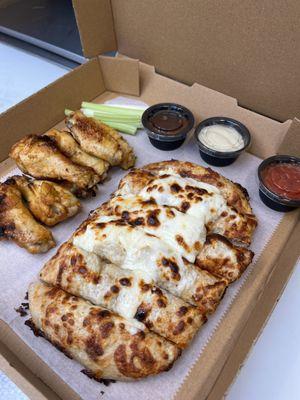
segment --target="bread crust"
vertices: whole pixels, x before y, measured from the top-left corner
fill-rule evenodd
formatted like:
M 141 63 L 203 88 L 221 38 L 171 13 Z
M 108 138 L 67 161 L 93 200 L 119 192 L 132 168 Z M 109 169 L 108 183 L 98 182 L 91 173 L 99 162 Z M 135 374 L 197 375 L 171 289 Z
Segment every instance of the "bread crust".
M 36 282 L 29 287 L 29 304 L 32 320 L 36 328 L 41 330 L 48 340 L 72 358 L 77 360 L 97 378 L 125 380 L 133 380 L 160 373 L 169 369 L 180 354 L 180 350 L 172 343 L 153 333 L 137 329 L 133 324 L 117 315 L 101 307 L 93 305 L 87 301 L 71 295 L 60 289 Z

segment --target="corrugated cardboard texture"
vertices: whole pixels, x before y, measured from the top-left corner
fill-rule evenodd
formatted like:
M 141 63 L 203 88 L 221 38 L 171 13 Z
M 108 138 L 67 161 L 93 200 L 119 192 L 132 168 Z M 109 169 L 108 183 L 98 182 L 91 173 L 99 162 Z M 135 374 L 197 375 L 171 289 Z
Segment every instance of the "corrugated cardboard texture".
M 268 291 L 266 289 L 268 281 L 272 278 L 271 273 L 275 264 L 280 258 L 283 249 L 292 231 L 297 223 L 299 215 L 299 210 L 285 215 L 268 245 L 259 258 L 252 272 L 238 296 L 235 300 L 228 313 L 219 326 L 212 339 L 208 344 L 201 356 L 201 362 L 195 364 L 184 384 L 178 392 L 174 400 L 205 400 L 214 386 L 217 379 L 223 368 L 226 361 L 232 352 L 238 339 L 250 316 L 254 309 L 266 319 L 270 310 L 263 307 L 263 303 L 260 302 L 260 298 L 263 294 L 267 296 Z M 284 277 L 281 287 L 285 284 L 290 273 L 284 262 L 290 257 L 290 253 L 285 253 L 285 258 L 281 262 L 281 273 Z M 293 241 L 293 249 L 291 256 L 293 259 L 294 253 L 299 253 L 299 245 Z M 222 397 L 223 392 L 218 392 L 218 399 Z M 228 372 L 224 369 L 224 375 Z M 241 364 L 237 363 L 236 367 Z
M 100 56 L 99 59 L 106 89 L 110 91 L 138 96 L 140 92 L 139 73 L 139 64 L 138 60 L 136 60 L 118 57 L 114 58 L 110 57 Z
M 111 0 L 119 52 L 156 66 L 158 72 L 189 84 L 196 82 L 236 98 L 242 106 L 281 121 L 300 115 L 300 48 L 299 44 L 300 32 L 300 2 L 296 0 L 259 1 L 237 0 L 171 0 Z
M 10 148 L 17 140 L 26 135 L 42 133 L 64 118 L 64 108 L 75 109 L 79 107 L 83 99 L 89 100 L 95 97 L 105 90 L 104 84 L 99 65 L 98 59 L 94 59 L 79 67 L 15 106 L 9 109 L 0 116 L 0 161 L 4 160 L 8 155 Z
M 116 38 L 115 37 L 113 19 L 110 0 L 72 0 L 77 23 L 79 30 L 83 53 L 85 56 L 90 58 L 106 52 L 117 50 Z
M 64 382 L 54 371 L 50 369 L 42 359 L 27 346 L 17 334 L 13 332 L 7 324 L 0 320 L 0 339 L 8 348 L 11 351 L 16 355 L 33 374 L 47 384 L 49 388 L 39 383 L 35 386 L 45 392 L 48 400 L 58 400 L 58 396 L 66 400 L 80 400 L 80 397 L 71 389 Z M 28 376 L 28 379 L 33 383 L 32 377 Z M 55 392 L 53 394 L 50 388 Z
M 235 346 L 221 372 L 207 400 L 219 400 L 227 389 L 230 383 L 234 380 L 239 368 L 256 339 L 258 335 L 262 330 L 267 321 L 267 316 L 269 317 L 287 283 L 288 279 L 292 272 L 299 255 L 299 251 L 300 223 L 299 222 L 291 235 L 286 245 L 277 262 L 270 278 L 259 301 L 259 307 L 255 308 Z
M 294 155 L 300 157 L 300 120 L 296 118 L 292 121 L 292 123 L 288 131 L 278 149 L 277 153 L 280 154 L 285 154 Z
M 0 370 L 4 372 L 30 399 L 41 400 L 59 400 L 58 396 L 38 378 L 27 368 L 25 366 L 8 348 L 1 343 L 0 344 Z

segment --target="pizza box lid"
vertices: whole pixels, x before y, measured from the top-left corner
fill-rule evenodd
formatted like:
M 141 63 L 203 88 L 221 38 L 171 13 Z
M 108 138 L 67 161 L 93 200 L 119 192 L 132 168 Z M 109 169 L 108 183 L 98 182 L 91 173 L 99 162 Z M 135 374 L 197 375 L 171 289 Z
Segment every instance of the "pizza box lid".
M 83 54 L 88 58 L 111 51 L 116 51 L 155 66 L 157 72 L 190 85 L 196 82 L 230 96 L 238 99 L 241 106 L 280 121 L 295 117 L 300 118 L 300 68 L 300 48 L 298 44 L 300 33 L 300 4 L 298 0 L 270 2 L 250 2 L 246 0 L 227 2 L 205 0 L 201 2 L 194 0 L 168 2 L 157 0 L 146 1 L 134 0 L 88 0 L 72 0 L 81 39 Z

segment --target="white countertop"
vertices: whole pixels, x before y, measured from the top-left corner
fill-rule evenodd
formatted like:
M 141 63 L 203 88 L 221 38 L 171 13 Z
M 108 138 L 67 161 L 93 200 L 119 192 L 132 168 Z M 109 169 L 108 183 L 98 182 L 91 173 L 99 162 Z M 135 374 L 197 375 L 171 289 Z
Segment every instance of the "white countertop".
M 260 337 L 250 353 L 234 383 L 228 392 L 225 400 L 300 400 L 300 348 L 299 344 L 300 338 L 300 320 L 299 316 L 300 302 L 300 260 L 281 298 L 275 308 Z M 68 72 L 68 69 L 0 42 L 0 113 L 29 96 L 58 78 Z M 6 376 L 0 372 L 0 399 L 10 400 L 25 400 L 26 398 Z

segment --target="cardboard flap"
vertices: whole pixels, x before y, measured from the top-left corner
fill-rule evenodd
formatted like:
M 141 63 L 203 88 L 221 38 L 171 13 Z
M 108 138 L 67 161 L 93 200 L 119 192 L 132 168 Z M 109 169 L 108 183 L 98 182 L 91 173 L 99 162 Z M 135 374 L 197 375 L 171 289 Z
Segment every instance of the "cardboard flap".
M 140 61 L 121 57 L 113 57 L 99 56 L 99 60 L 106 89 L 110 91 L 114 92 L 139 96 L 140 92 L 139 71 L 139 62 Z
M 81 41 L 84 56 L 90 58 L 106 52 L 118 50 L 114 31 L 113 19 L 110 0 L 72 0 Z
M 263 1 L 234 0 L 230 1 L 208 0 L 165 1 L 157 0 L 112 0 L 114 22 L 119 51 L 129 56 L 155 66 L 159 73 L 188 84 L 198 83 L 238 99 L 241 106 L 281 121 L 300 115 L 300 49 L 299 45 L 300 29 L 300 2 L 296 0 Z
M 296 118 L 295 117 L 290 126 L 279 147 L 277 153 L 278 154 L 294 155 L 295 156 L 300 157 L 300 120 Z
M 89 100 L 95 97 L 105 90 L 98 59 L 93 59 L 72 71 L 13 107 L 9 109 L 1 115 L 0 122 L 0 161 L 6 159 L 11 146 L 19 139 L 29 134 L 39 134 L 44 132 L 64 118 L 64 108 L 75 109 L 79 108 L 81 103 L 84 99 Z

